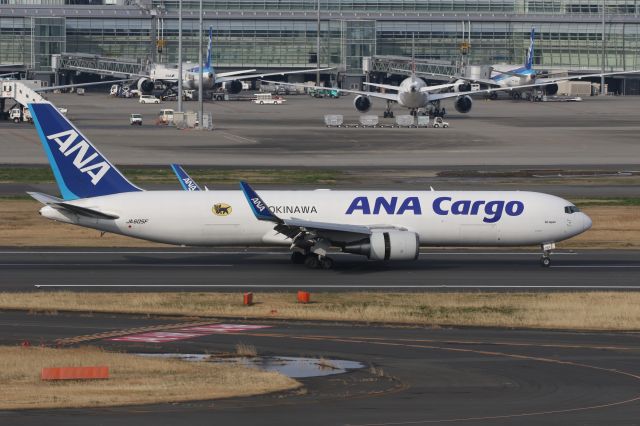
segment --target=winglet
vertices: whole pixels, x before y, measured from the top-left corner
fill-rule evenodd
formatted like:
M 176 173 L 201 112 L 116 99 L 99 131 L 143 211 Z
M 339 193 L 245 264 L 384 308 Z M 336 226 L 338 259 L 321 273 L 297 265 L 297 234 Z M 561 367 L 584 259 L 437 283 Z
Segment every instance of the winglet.
M 277 223 L 283 223 L 283 221 L 272 213 L 269 209 L 267 205 L 253 189 L 247 182 L 241 181 L 240 183 L 241 189 L 247 200 L 255 216 L 258 220 L 265 221 L 269 221 Z
M 186 191 L 200 191 L 201 189 L 199 186 L 188 174 L 179 164 L 171 164 L 170 166 L 177 177 L 182 187 Z

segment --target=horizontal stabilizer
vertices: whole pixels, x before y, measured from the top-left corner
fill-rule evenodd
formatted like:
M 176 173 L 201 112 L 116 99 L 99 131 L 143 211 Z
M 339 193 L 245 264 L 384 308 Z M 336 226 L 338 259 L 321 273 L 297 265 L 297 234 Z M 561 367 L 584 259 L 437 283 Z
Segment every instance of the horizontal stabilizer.
M 55 204 L 59 203 L 64 202 L 64 200 L 60 198 L 46 194 L 41 193 L 37 192 L 27 192 L 27 194 L 31 196 L 33 198 L 41 203 L 46 205 L 51 204 Z
M 83 216 L 101 219 L 117 219 L 120 217 L 112 213 L 103 212 L 98 210 L 79 206 L 66 202 L 59 198 L 45 194 L 36 192 L 28 192 L 29 195 L 41 203 L 52 207 L 59 210 L 64 210 Z

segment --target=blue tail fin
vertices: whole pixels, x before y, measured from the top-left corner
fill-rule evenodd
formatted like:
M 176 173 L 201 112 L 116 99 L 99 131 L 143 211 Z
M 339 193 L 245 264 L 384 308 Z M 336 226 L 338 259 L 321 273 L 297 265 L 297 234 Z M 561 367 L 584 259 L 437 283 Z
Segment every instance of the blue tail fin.
M 530 43 L 526 58 L 525 64 L 525 68 L 528 70 L 532 69 L 534 57 L 534 51 L 535 29 L 533 26 L 531 29 L 530 39 Z
M 207 56 L 206 60 L 205 69 L 207 69 L 213 72 L 212 61 L 211 63 L 212 57 L 212 43 L 213 37 L 212 28 L 210 25 L 209 30 L 209 38 L 207 50 Z
M 182 187 L 186 191 L 199 191 L 202 189 L 198 185 L 187 173 L 179 164 L 171 164 L 171 167 L 176 175 Z
M 107 195 L 117 193 L 137 191 L 141 190 L 126 179 L 91 143 L 80 131 L 63 116 L 53 104 L 47 103 L 32 103 L 28 105 L 40 138 L 49 161 L 63 199 L 69 200 Z

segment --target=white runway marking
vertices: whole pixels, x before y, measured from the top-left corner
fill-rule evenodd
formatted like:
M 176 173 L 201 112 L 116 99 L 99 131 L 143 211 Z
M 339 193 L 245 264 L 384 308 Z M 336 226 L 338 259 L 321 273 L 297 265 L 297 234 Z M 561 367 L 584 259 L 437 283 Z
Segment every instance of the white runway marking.
M 86 284 L 35 284 L 34 287 L 39 288 L 141 288 L 267 288 L 284 288 L 289 289 L 312 288 L 362 289 L 565 289 L 586 290 L 590 289 L 594 290 L 598 289 L 607 290 L 640 290 L 640 285 L 636 286 L 631 285 L 625 286 L 573 285 L 462 285 L 330 285 L 308 285 L 304 284 L 298 285 L 289 285 L 241 284 L 152 284 L 148 285 L 134 284 Z
M 91 255 L 95 254 L 99 255 L 108 254 L 151 254 L 155 255 L 162 254 L 177 254 L 186 255 L 190 254 L 209 255 L 221 255 L 219 254 L 232 255 L 250 254 L 253 255 L 259 254 L 268 255 L 285 255 L 290 253 L 284 249 L 281 251 L 274 252 L 270 251 L 113 251 L 115 250 L 107 251 L 0 251 L 0 255 L 5 254 L 53 254 L 76 255 Z M 540 256 L 541 252 L 420 252 L 421 255 L 459 255 L 463 256 L 476 255 L 492 255 L 501 256 L 505 255 L 512 256 Z M 575 252 L 558 252 L 552 254 L 552 256 L 571 255 L 579 254 Z M 331 256 L 340 255 L 347 255 L 352 256 L 352 254 L 335 252 L 337 253 L 331 253 Z
M 562 265 L 558 266 L 552 266 L 552 268 L 607 268 L 640 268 L 640 265 Z

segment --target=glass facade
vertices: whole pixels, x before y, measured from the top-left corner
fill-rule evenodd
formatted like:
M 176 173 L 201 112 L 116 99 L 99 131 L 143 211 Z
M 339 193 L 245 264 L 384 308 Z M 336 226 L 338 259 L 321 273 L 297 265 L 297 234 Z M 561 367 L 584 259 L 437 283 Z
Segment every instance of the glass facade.
M 463 40 L 463 19 L 466 30 L 470 27 L 471 48 L 468 58 L 470 64 L 522 63 L 528 46 L 530 27 L 536 27 L 536 46 L 534 62 L 538 67 L 598 70 L 601 65 L 602 43 L 602 26 L 600 22 L 603 3 L 606 16 L 606 68 L 612 70 L 640 68 L 640 0 L 479 0 L 320 0 L 321 22 L 320 64 L 351 73 L 360 73 L 362 56 L 375 55 L 410 56 L 414 36 L 416 57 L 454 62 L 459 59 L 459 48 Z M 177 0 L 139 0 L 142 6 L 95 4 L 93 0 L 74 7 L 73 0 L 64 0 L 65 5 L 51 5 L 59 0 L 0 0 L 0 63 L 22 63 L 42 69 L 50 65 L 46 55 L 62 50 L 115 57 L 173 62 L 177 61 Z M 212 26 L 214 33 L 213 65 L 224 68 L 304 68 L 316 66 L 316 0 L 204 0 L 206 28 Z M 184 0 L 184 59 L 193 61 L 197 60 L 197 0 Z M 156 48 L 158 38 L 166 41 L 160 53 Z M 42 19 L 59 19 L 56 24 Z

